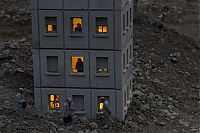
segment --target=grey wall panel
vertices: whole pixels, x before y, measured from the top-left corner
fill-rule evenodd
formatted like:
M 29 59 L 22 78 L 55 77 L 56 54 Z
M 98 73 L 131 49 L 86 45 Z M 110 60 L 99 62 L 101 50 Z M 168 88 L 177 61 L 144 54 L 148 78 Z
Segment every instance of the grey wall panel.
M 64 110 L 63 105 L 66 101 L 66 89 L 52 88 L 42 88 L 41 90 L 42 94 L 41 92 L 42 96 L 42 110 L 45 111 L 52 111 L 50 110 L 49 109 L 49 101 L 50 103 L 49 96 L 51 94 L 58 94 L 60 99 L 59 101 L 61 108 L 60 106 L 60 110 L 57 111 L 62 111 Z
M 64 87 L 65 85 L 65 80 L 64 63 L 64 51 L 60 50 L 41 50 L 41 58 L 40 56 L 41 60 L 41 86 L 50 87 Z M 47 72 L 47 59 L 46 61 L 47 56 L 57 56 L 58 58 L 58 73 L 51 73 Z
M 39 24 L 40 30 L 40 47 L 43 48 L 63 48 L 63 22 L 62 11 L 47 10 L 43 10 L 39 12 L 40 18 L 39 16 L 39 20 L 40 26 Z M 56 17 L 57 19 L 57 33 L 46 33 L 45 17 Z
M 65 47 L 68 48 L 84 48 L 88 49 L 89 48 L 88 41 L 88 12 L 86 11 L 65 11 L 64 17 L 64 21 L 65 25 L 64 23 L 65 28 L 64 26 L 65 32 Z M 72 18 L 74 17 L 81 17 L 82 19 L 83 24 L 82 28 L 83 26 L 82 33 L 80 34 L 73 33 L 71 32 L 72 24 Z
M 119 52 L 115 51 L 115 88 L 118 89 L 122 89 L 122 63 L 121 56 L 121 52 Z
M 114 0 L 114 4 L 115 10 L 121 10 L 122 2 L 121 0 Z
M 38 15 L 37 17 L 38 13 L 37 15 L 37 10 L 32 10 L 32 42 L 33 48 L 39 48 L 39 35 L 38 26 L 39 28 L 38 23 Z
M 41 81 L 40 76 L 40 63 L 39 50 L 33 49 L 33 65 L 34 79 L 34 87 L 40 87 L 41 82 L 40 84 Z
M 120 120 L 118 121 L 123 121 L 125 117 L 125 114 L 123 108 L 124 108 L 123 105 L 123 99 L 122 101 L 123 97 L 123 91 L 121 90 L 116 90 L 116 99 L 115 97 L 116 103 L 116 118 Z
M 91 108 L 92 106 L 92 113 L 91 111 L 92 115 L 92 119 L 95 119 L 96 118 L 96 114 L 98 111 L 98 97 L 104 96 L 105 97 L 109 96 L 107 97 L 109 97 L 109 101 L 110 107 L 111 115 L 115 117 L 116 115 L 116 109 L 115 111 L 116 107 L 115 94 L 115 90 L 100 90 L 92 89 L 92 93 L 91 95 L 92 101 L 91 106 L 92 104 Z
M 39 9 L 62 9 L 62 0 L 38 0 L 39 5 Z
M 112 51 L 91 51 L 90 54 L 90 86 L 96 88 L 114 88 L 114 52 Z M 108 74 L 97 74 L 96 62 L 96 58 L 99 57 L 107 57 L 108 59 Z
M 90 48 L 95 49 L 114 49 L 114 30 L 113 32 L 114 26 L 114 19 L 113 21 L 114 12 L 112 11 L 92 11 L 90 14 Z M 103 34 L 99 34 L 95 31 L 97 30 L 96 25 L 96 18 L 98 17 L 107 17 L 108 23 L 107 21 L 108 27 L 108 33 Z
M 66 68 L 66 72 L 67 72 L 66 74 L 67 78 L 66 76 L 66 81 L 67 87 L 89 87 L 89 53 L 88 51 L 74 50 L 69 50 L 65 51 Z M 72 73 L 72 61 L 71 63 L 72 56 L 83 56 L 84 72 L 82 73 Z
M 35 95 L 34 99 L 35 103 L 35 108 L 39 109 L 40 111 L 42 109 L 42 105 L 41 100 L 42 102 L 41 95 L 41 88 L 34 88 L 34 97 Z
M 38 9 L 37 4 L 38 6 L 38 0 L 31 0 L 31 8 L 34 9 Z
M 89 4 L 90 9 L 113 9 L 114 8 L 114 4 L 113 0 L 100 0 L 102 1 L 98 0 L 88 0 L 90 1 Z
M 114 32 L 115 36 L 115 42 L 114 46 L 115 44 L 114 48 L 115 46 L 115 50 L 120 50 L 121 48 L 121 38 L 122 40 L 121 31 L 121 25 L 120 27 L 121 23 L 121 11 L 115 11 L 115 34 Z
M 88 0 L 80 0 L 82 1 L 78 0 L 64 0 L 64 8 L 67 9 L 88 9 Z
M 66 98 L 71 97 L 72 99 L 72 95 L 83 95 L 84 97 L 84 110 L 86 114 L 84 115 L 88 116 L 86 117 L 90 119 L 91 117 L 91 108 L 90 107 L 91 103 L 90 96 L 91 98 L 90 90 L 88 89 L 76 89 L 72 88 L 74 89 L 67 88 L 66 93 Z

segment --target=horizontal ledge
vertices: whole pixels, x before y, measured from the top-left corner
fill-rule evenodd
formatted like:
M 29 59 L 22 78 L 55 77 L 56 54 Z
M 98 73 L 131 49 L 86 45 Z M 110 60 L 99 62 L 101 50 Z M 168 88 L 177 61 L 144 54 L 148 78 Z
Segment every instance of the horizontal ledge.
M 68 36 L 73 37 L 84 37 L 84 34 L 79 34 L 75 33 L 73 34 L 68 34 Z
M 44 36 L 55 37 L 59 36 L 58 35 L 58 33 L 44 33 Z
M 108 38 L 109 36 L 109 34 L 105 34 L 102 33 L 98 34 L 94 34 L 94 37 L 101 38 Z
M 85 115 L 87 113 L 84 111 L 75 111 L 74 114 L 77 115 Z
M 46 71 L 46 75 L 53 76 L 57 76 L 61 74 L 59 73 L 47 72 Z
M 96 73 L 95 76 L 98 77 L 109 77 L 111 75 L 108 73 Z
M 71 76 L 85 76 L 85 73 L 81 72 L 78 72 L 74 73 L 70 73 Z

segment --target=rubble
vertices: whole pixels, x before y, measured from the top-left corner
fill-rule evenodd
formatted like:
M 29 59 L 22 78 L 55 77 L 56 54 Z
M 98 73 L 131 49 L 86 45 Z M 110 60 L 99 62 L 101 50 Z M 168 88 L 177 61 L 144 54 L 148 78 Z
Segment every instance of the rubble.
M 169 132 L 199 132 L 200 106 L 199 102 L 200 98 L 200 79 L 199 66 L 200 62 L 199 45 L 192 39 L 179 33 L 173 29 L 168 28 L 161 34 L 154 29 L 151 23 L 152 12 L 170 11 L 166 21 L 176 21 L 182 23 L 186 20 L 182 19 L 175 19 L 177 14 L 183 14 L 186 9 L 161 3 L 159 0 L 155 3 L 145 0 L 140 6 L 144 5 L 150 5 L 148 11 L 150 15 L 146 16 L 142 10 L 134 20 L 134 35 L 133 68 L 132 72 L 133 76 L 133 99 L 124 122 L 113 121 L 113 122 L 103 126 L 100 123 L 87 120 L 86 118 L 82 118 L 77 121 L 71 126 L 64 126 L 61 120 L 61 115 L 45 113 L 35 110 L 33 96 L 32 57 L 32 45 L 31 47 L 30 29 L 22 27 L 18 29 L 25 29 L 30 30 L 27 32 L 12 31 L 12 38 L 16 33 L 16 39 L 7 39 L 3 30 L 0 31 L 0 91 L 0 100 L 2 104 L 0 110 L 0 127 L 2 132 L 20 132 L 43 133 L 66 132 L 70 133 L 74 132 L 81 133 L 125 132 L 137 132 L 135 133 L 148 132 L 160 133 Z M 13 24 L 20 25 L 30 25 L 30 6 L 29 1 L 20 0 L 19 7 L 12 6 L 19 1 L 15 0 L 3 0 L 0 2 L 1 12 L 0 10 L 1 25 L 9 24 L 8 27 Z M 25 96 L 28 102 L 27 113 L 27 120 L 21 124 L 18 120 L 15 96 L 16 90 L 19 85 L 23 85 L 27 90 Z M 5 9 L 11 4 L 10 9 Z M 175 12 L 175 16 L 169 15 Z

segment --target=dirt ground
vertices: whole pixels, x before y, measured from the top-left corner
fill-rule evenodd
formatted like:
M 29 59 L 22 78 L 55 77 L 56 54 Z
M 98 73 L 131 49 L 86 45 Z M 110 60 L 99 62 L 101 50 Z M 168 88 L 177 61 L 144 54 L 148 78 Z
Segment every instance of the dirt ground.
M 46 133 L 73 132 L 82 133 L 86 132 L 91 133 L 118 132 L 123 133 L 127 132 L 142 133 L 200 133 L 200 99 L 200 33 L 199 0 L 191 0 L 191 2 L 184 0 L 139 0 L 138 9 L 134 22 L 134 49 L 133 53 L 134 59 L 133 65 L 134 83 L 134 92 L 140 92 L 140 95 L 134 95 L 133 100 L 129 109 L 125 122 L 121 123 L 116 121 L 110 123 L 108 128 L 104 128 L 95 121 L 99 127 L 95 129 L 91 128 L 89 120 L 81 120 L 73 125 L 73 128 L 63 126 L 60 114 L 43 113 L 38 111 L 34 108 L 33 77 L 32 67 L 31 24 L 31 17 L 30 0 L 1 0 L 0 3 L 0 77 L 0 102 L 2 103 L 0 109 L 0 133 L 25 133 L 29 132 L 34 133 Z M 17 116 L 17 107 L 15 97 L 19 85 L 25 86 L 26 90 L 25 95 L 28 101 L 27 115 L 28 119 L 22 123 L 19 122 Z M 166 16 L 164 24 L 166 31 L 162 34 L 152 25 L 156 16 L 166 12 Z M 177 63 L 170 62 L 171 54 L 177 61 Z M 154 63 L 156 69 L 149 69 L 147 66 Z M 5 44 L 9 44 L 9 48 L 5 49 Z

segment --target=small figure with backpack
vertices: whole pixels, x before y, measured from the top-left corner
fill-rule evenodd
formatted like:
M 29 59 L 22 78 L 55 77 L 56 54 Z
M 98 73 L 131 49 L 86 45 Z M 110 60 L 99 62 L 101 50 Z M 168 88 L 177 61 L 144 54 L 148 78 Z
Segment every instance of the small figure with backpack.
M 75 110 L 73 106 L 73 102 L 71 98 L 67 98 L 67 102 L 65 103 L 64 104 L 64 116 L 63 121 L 65 125 L 70 124 L 71 126 L 73 118 L 72 117 L 74 110 Z
M 19 88 L 18 93 L 16 95 L 19 112 L 19 115 L 20 121 L 23 121 L 25 117 L 25 111 L 27 104 L 27 102 L 24 98 L 24 88 Z

